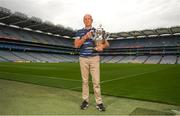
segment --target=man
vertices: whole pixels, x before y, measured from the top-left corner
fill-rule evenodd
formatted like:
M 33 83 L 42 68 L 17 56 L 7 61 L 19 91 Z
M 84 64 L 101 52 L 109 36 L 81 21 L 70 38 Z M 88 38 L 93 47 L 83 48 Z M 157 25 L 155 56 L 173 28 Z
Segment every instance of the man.
M 100 83 L 100 68 L 99 66 L 100 58 L 98 54 L 98 52 L 102 52 L 104 48 L 108 47 L 109 45 L 108 41 L 106 40 L 97 46 L 96 46 L 94 41 L 92 40 L 93 34 L 93 33 L 95 30 L 96 29 L 92 27 L 92 24 L 93 20 L 91 15 L 90 14 L 86 14 L 83 19 L 85 26 L 83 29 L 77 31 L 76 36 L 74 43 L 75 48 L 80 48 L 80 55 L 79 59 L 81 72 L 82 80 L 83 81 L 82 86 L 82 97 L 83 101 L 80 107 L 84 110 L 88 107 L 89 99 L 89 87 L 88 83 L 89 77 L 89 73 L 91 74 L 92 78 L 94 93 L 95 95 L 96 105 L 97 103 L 96 108 L 100 111 L 105 111 L 105 108 L 103 104 L 101 96 Z M 97 52 L 94 52 L 95 51 Z

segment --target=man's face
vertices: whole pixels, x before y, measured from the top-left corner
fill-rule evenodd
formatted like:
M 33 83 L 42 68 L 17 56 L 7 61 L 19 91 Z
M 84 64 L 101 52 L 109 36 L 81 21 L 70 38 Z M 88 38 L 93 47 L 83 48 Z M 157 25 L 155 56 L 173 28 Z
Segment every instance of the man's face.
M 83 20 L 86 27 L 92 26 L 92 24 L 93 20 L 91 15 L 85 15 Z

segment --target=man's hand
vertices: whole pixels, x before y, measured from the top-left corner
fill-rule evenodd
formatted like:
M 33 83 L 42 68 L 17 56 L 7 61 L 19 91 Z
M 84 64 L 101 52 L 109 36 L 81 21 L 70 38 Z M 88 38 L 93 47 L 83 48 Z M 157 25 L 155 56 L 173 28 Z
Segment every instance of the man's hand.
M 99 52 L 103 52 L 104 47 L 103 49 L 103 44 L 101 44 L 97 46 L 96 45 L 95 50 Z
M 88 39 L 92 37 L 92 32 L 90 31 L 85 34 L 87 35 L 85 35 L 80 39 L 75 39 L 74 44 L 75 48 L 80 48 L 83 43 Z
M 74 42 L 74 47 L 76 48 L 80 48 L 83 43 L 84 42 L 80 39 L 75 39 Z
M 90 39 L 91 38 L 93 34 L 92 35 L 92 31 L 88 31 L 90 32 L 87 32 L 85 36 L 82 36 L 86 39 Z
M 103 52 L 104 49 L 108 47 L 109 47 L 109 42 L 107 40 L 103 41 L 101 43 L 101 41 L 95 44 L 97 45 L 95 48 L 95 50 L 99 52 Z

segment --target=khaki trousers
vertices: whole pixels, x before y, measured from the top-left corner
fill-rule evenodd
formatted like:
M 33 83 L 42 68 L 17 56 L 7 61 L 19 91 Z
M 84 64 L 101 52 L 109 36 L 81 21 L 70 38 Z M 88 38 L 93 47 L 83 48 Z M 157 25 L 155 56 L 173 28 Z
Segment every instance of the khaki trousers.
M 82 96 L 83 100 L 87 100 L 85 101 L 89 102 L 89 75 L 90 73 L 92 77 L 93 87 L 96 103 L 98 104 L 102 103 L 101 93 L 100 86 L 100 66 L 99 61 L 100 63 L 100 57 L 98 56 L 91 56 L 89 57 L 79 57 L 80 65 L 82 80 L 83 81 L 82 84 Z

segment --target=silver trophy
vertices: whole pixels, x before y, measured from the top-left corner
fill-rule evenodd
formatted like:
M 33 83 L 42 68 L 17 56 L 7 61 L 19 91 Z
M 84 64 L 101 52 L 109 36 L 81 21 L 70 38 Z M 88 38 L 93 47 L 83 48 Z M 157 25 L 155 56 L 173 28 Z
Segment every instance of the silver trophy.
M 109 38 L 109 33 L 106 33 L 104 29 L 103 30 L 101 23 L 98 28 L 93 32 L 93 38 L 92 38 L 96 45 L 96 46 L 100 46 L 99 45 L 104 43 L 105 41 L 105 40 Z

